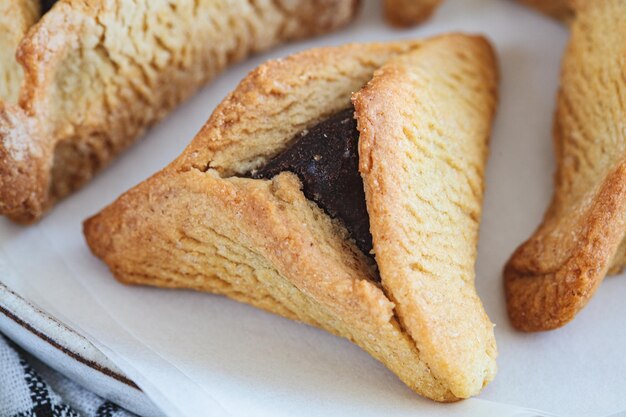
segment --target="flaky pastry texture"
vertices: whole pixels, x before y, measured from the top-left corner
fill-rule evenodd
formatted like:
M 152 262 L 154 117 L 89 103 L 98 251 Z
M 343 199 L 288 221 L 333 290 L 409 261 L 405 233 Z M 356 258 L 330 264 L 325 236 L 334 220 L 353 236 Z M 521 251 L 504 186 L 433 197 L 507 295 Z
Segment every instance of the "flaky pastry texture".
M 3 43 L 17 44 L 12 32 L 0 32 L 2 55 L 16 55 L 22 70 L 4 69 L 4 60 L 0 65 L 0 76 L 13 79 L 23 71 L 23 80 L 17 93 L 14 81 L 9 81 L 0 108 L 0 213 L 16 221 L 27 223 L 37 220 L 58 200 L 80 187 L 151 126 L 168 114 L 170 110 L 229 65 L 251 54 L 288 40 L 324 33 L 343 25 L 354 17 L 357 0 L 282 0 L 272 1 L 232 0 L 60 0 L 21 39 L 16 49 Z M 12 10 L 31 2 L 23 0 L 8 0 Z
M 557 164 L 554 195 L 542 223 L 531 238 L 517 249 L 506 266 L 504 272 L 508 312 L 514 326 L 525 331 L 551 330 L 567 324 L 587 303 L 607 273 L 615 273 L 622 269 L 626 261 L 626 243 L 624 239 L 626 208 L 626 131 L 623 124 L 626 116 L 626 3 L 617 0 L 575 1 L 576 17 L 571 26 L 571 37 L 562 63 L 561 80 L 553 131 Z
M 475 395 L 496 375 L 494 329 L 474 289 L 474 267 L 483 189 L 483 174 L 490 128 L 496 104 L 497 72 L 493 50 L 483 38 L 463 35 L 449 35 L 423 41 L 382 44 L 359 44 L 311 50 L 259 66 L 222 102 L 186 150 L 166 168 L 121 196 L 118 200 L 84 223 L 84 232 L 91 250 L 107 264 L 117 279 L 124 283 L 193 289 L 221 294 L 294 320 L 302 321 L 353 341 L 383 363 L 417 393 L 437 401 L 453 401 Z M 342 224 L 304 196 L 298 176 L 285 171 L 268 180 L 244 178 L 240 175 L 259 167 L 288 147 L 296 135 L 350 105 L 352 99 L 358 124 L 360 162 L 377 266 L 355 246 Z

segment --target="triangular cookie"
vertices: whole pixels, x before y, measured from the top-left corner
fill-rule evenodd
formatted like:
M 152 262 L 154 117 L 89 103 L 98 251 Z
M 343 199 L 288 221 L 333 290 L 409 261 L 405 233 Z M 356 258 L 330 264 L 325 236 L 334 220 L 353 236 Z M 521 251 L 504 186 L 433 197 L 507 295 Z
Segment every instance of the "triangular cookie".
M 57 201 L 80 187 L 178 104 L 232 63 L 285 41 L 326 33 L 350 22 L 355 15 L 358 0 L 297 0 L 286 2 L 253 2 L 246 0 L 199 1 L 195 0 L 159 1 L 140 0 L 118 1 L 93 0 L 87 1 L 59 0 L 21 39 L 28 25 L 20 32 L 4 31 L 0 22 L 0 47 L 3 55 L 9 56 L 10 74 L 16 71 L 14 58 L 16 54 L 25 74 L 18 94 L 15 82 L 10 82 L 11 90 L 7 95 L 20 101 L 0 104 L 0 213 L 22 223 L 36 221 Z M 13 28 L 17 23 L 17 7 L 38 7 L 39 1 L 3 0 L 10 8 L 0 21 L 9 18 Z M 0 76 L 4 70 L 5 62 L 0 60 Z M 34 12 L 28 24 L 40 17 Z
M 484 38 L 451 34 L 425 41 L 315 49 L 262 65 L 245 78 L 221 104 L 182 155 L 162 171 L 132 189 L 85 224 L 85 234 L 92 251 L 105 261 L 118 279 L 124 283 L 189 288 L 222 294 L 292 319 L 317 326 L 355 342 L 385 364 L 416 392 L 438 401 L 452 401 L 477 394 L 495 375 L 496 348 L 492 326 L 474 289 L 474 266 L 483 190 L 483 175 L 490 127 L 496 104 L 497 72 L 493 52 Z M 360 169 L 367 202 L 347 201 L 335 195 L 347 178 L 354 180 L 349 168 Z M 355 232 L 346 203 L 354 203 L 362 221 L 370 220 L 374 257 L 360 250 L 368 235 Z M 340 142 L 336 151 L 310 153 L 302 143 L 316 144 L 311 138 Z M 358 156 L 351 138 L 358 124 Z M 336 176 L 328 167 L 340 165 L 346 171 Z M 300 153 L 305 158 L 298 168 L 293 156 Z M 280 167 L 291 167 L 275 176 Z M 323 194 L 326 186 L 335 192 Z
M 505 275 L 508 311 L 513 324 L 519 329 L 533 331 L 554 329 L 567 323 L 585 306 L 607 273 L 620 271 L 626 263 L 626 242 L 623 237 L 626 230 L 626 131 L 623 124 L 626 119 L 626 59 L 626 3 L 615 0 L 579 1 L 575 3 L 576 18 L 573 22 L 571 37 L 562 64 L 560 88 L 554 126 L 554 138 L 558 168 L 556 173 L 554 197 L 542 223 L 534 235 L 515 252 L 505 268 Z

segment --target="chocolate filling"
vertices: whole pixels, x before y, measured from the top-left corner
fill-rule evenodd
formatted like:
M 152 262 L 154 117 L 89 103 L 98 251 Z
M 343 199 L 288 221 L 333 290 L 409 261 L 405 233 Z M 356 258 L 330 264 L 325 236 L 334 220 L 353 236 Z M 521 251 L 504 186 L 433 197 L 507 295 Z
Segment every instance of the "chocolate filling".
M 40 0 L 41 6 L 41 15 L 45 14 L 46 12 L 50 10 L 57 1 L 58 0 Z
M 341 221 L 362 252 L 369 256 L 372 249 L 372 237 L 369 230 L 369 218 L 366 206 L 363 182 L 358 169 L 358 144 L 359 136 L 353 108 L 351 108 L 340 112 L 321 122 L 309 130 L 303 132 L 294 140 L 293 144 L 262 167 L 249 173 L 249 177 L 257 179 L 269 179 L 282 172 L 288 171 L 297 175 L 302 182 L 304 195 L 318 205 L 331 217 Z

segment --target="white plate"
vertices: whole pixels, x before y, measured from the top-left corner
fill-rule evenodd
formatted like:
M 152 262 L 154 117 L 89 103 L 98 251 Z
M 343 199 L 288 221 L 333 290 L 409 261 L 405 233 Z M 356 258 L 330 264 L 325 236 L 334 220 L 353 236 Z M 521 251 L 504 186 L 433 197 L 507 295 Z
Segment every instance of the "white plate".
M 163 415 L 134 382 L 127 377 L 124 373 L 90 342 L 67 326 L 38 309 L 0 283 L 0 331 L 20 346 L 43 362 L 102 397 L 108 399 L 141 416 L 158 416 Z

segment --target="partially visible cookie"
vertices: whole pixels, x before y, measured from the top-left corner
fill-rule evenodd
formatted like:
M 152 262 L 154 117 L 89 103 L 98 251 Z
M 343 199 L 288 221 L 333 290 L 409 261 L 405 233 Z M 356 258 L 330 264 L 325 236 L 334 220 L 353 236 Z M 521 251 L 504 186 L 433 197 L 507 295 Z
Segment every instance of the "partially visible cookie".
M 617 272 L 624 266 L 626 251 L 626 131 L 624 124 L 626 117 L 626 2 L 619 0 L 579 1 L 574 3 L 576 15 L 571 27 L 571 37 L 562 63 L 560 87 L 553 131 L 557 163 L 553 198 L 541 224 L 532 237 L 515 251 L 504 270 L 508 311 L 513 325 L 521 330 L 534 331 L 555 329 L 571 321 L 588 302 L 608 272 Z
M 266 310 L 319 327 L 353 341 L 383 363 L 417 393 L 437 401 L 453 401 L 478 394 L 495 375 L 497 350 L 491 323 L 474 288 L 474 268 L 489 136 L 497 99 L 497 67 L 492 49 L 484 38 L 462 35 L 449 35 L 418 42 L 342 46 L 306 51 L 281 60 L 271 61 L 256 69 L 221 103 L 187 149 L 167 167 L 121 196 L 118 200 L 84 223 L 84 233 L 91 249 L 122 283 L 187 288 L 221 294 Z
M 387 20 L 394 25 L 402 27 L 410 26 L 418 24 L 429 18 L 434 12 L 443 0 L 384 0 L 384 9 Z
M 178 104 L 230 64 L 282 42 L 328 32 L 350 22 L 356 12 L 357 0 L 303 0 L 264 2 L 245 0 L 193 0 L 163 1 L 141 0 L 113 1 L 97 0 L 89 1 L 59 0 L 24 37 L 17 48 L 17 56 L 25 74 L 17 104 L 0 103 L 0 213 L 20 222 L 27 223 L 37 220 L 57 201 L 80 187 Z M 13 10 L 26 0 L 4 0 Z M 15 83 L 11 82 L 11 91 L 7 95 L 15 96 Z M 0 37 L 16 42 L 0 31 Z
M 573 17 L 573 9 L 571 4 L 571 0 L 518 0 L 521 2 L 553 18 L 566 22 L 570 22 Z
M 11 103 L 16 103 L 23 76 L 22 70 L 15 58 L 17 48 L 21 40 L 32 25 L 36 22 L 39 17 L 40 11 L 40 0 L 0 0 L 0 101 L 5 101 Z

